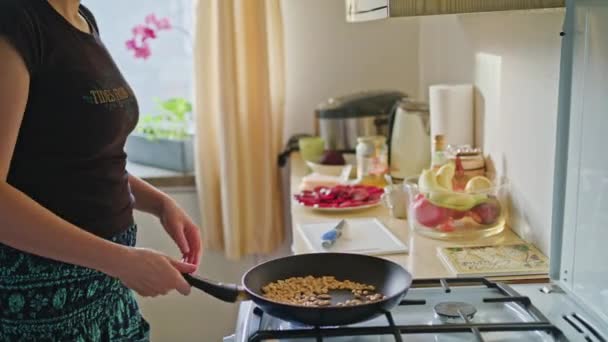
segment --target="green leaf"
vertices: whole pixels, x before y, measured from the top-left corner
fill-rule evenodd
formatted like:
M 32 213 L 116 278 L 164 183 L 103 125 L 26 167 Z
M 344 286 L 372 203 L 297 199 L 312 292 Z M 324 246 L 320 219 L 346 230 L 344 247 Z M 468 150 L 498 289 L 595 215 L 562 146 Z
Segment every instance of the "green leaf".
M 182 98 L 173 98 L 160 103 L 162 108 L 163 109 L 172 113 L 176 116 L 180 118 L 184 118 L 186 114 L 192 112 L 192 107 L 190 103 L 186 99 Z
M 150 140 L 163 139 L 172 139 L 183 140 L 189 136 L 187 131 L 189 120 L 188 115 L 192 110 L 192 106 L 190 102 L 183 98 L 172 98 L 164 101 L 157 99 L 153 99 L 159 106 L 160 113 L 142 115 L 136 128 L 136 132 L 140 133 Z

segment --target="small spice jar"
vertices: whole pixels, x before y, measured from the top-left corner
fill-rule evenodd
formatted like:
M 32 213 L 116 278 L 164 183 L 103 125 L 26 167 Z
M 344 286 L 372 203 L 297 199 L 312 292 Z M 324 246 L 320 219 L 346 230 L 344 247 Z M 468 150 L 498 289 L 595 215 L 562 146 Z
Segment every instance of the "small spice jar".
M 463 188 L 470 179 L 476 176 L 485 176 L 486 174 L 485 160 L 481 149 L 477 148 L 473 148 L 468 145 L 458 146 L 449 145 L 447 149 L 447 153 L 449 160 L 455 162 L 456 170 L 455 180 L 457 184 L 461 184 Z
M 386 145 L 386 138 L 378 136 L 369 136 L 367 137 L 361 137 L 357 139 L 358 143 L 356 148 L 357 168 L 357 182 L 358 184 L 382 187 L 386 185 L 386 182 L 384 176 L 388 171 L 388 149 Z

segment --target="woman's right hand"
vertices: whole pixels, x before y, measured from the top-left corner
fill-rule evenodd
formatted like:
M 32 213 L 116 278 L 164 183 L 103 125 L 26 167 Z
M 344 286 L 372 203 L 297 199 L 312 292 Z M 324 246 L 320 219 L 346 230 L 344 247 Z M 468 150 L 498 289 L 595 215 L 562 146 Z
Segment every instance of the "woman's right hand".
M 167 256 L 161 253 L 150 249 L 131 247 L 126 247 L 125 252 L 115 264 L 114 268 L 109 273 L 120 280 L 126 286 L 137 292 L 140 295 L 146 297 L 153 297 L 166 294 L 172 290 L 176 290 L 183 295 L 189 295 L 191 287 L 181 274 L 184 273 L 192 273 L 197 269 L 196 265 L 191 264 L 178 261 Z

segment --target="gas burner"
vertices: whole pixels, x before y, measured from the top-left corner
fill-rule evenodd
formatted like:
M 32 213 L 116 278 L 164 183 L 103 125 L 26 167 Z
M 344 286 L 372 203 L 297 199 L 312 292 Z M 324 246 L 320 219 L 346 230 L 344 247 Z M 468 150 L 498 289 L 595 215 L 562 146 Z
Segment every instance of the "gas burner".
M 435 313 L 440 316 L 450 318 L 462 318 L 467 319 L 473 317 L 478 310 L 472 305 L 468 303 L 464 302 L 441 302 L 434 307 Z

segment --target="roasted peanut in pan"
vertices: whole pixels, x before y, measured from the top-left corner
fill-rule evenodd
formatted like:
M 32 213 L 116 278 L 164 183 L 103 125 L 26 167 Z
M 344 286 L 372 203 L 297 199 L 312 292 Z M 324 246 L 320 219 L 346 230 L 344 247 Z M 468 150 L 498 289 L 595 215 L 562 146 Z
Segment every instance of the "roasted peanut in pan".
M 294 277 L 270 283 L 262 287 L 263 294 L 268 299 L 287 304 L 299 305 L 309 307 L 320 307 L 330 306 L 332 297 L 329 291 L 336 290 L 348 290 L 353 294 L 354 299 L 348 300 L 343 303 L 336 303 L 335 306 L 352 306 L 381 300 L 386 298 L 381 294 L 374 293 L 375 287 L 371 285 L 345 280 L 341 281 L 332 276 L 315 277 L 311 276 L 304 277 Z

